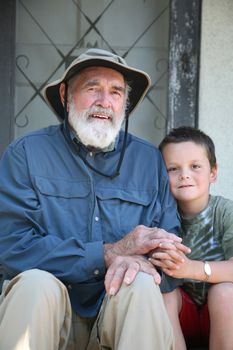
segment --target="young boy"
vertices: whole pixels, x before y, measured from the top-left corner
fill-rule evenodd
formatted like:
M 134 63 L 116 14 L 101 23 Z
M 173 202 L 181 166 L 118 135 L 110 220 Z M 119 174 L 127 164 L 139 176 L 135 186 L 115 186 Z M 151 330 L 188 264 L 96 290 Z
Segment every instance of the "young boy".
M 176 341 L 176 350 L 183 350 L 191 346 L 208 346 L 212 350 L 228 350 L 233 349 L 233 202 L 220 196 L 213 196 L 209 194 L 209 188 L 211 183 L 215 182 L 217 174 L 217 168 L 214 144 L 210 137 L 198 129 L 187 127 L 180 127 L 171 131 L 164 139 L 159 146 L 164 158 L 169 176 L 171 190 L 177 201 L 181 220 L 183 244 L 191 248 L 191 253 L 186 256 L 177 250 L 170 249 L 168 244 L 161 245 L 161 251 L 154 253 L 152 259 L 154 264 L 161 267 L 166 274 L 173 277 L 183 279 L 183 286 L 163 295 L 169 316 L 173 324 Z

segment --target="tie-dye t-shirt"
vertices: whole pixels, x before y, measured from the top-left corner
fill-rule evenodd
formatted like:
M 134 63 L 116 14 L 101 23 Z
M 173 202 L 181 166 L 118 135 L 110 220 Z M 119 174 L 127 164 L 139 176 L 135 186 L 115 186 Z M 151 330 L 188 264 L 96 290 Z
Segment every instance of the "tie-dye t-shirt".
M 184 238 L 182 243 L 191 248 L 192 252 L 188 255 L 189 259 L 206 261 L 221 260 L 226 260 L 233 257 L 233 201 L 224 198 L 220 196 L 210 196 L 209 203 L 207 207 L 199 214 L 195 218 L 189 219 L 181 218 L 181 223 L 182 229 L 181 236 Z M 190 280 L 184 280 L 184 283 L 182 287 L 191 297 L 195 301 L 197 305 L 201 305 L 205 302 L 208 289 L 210 285 L 209 283 Z

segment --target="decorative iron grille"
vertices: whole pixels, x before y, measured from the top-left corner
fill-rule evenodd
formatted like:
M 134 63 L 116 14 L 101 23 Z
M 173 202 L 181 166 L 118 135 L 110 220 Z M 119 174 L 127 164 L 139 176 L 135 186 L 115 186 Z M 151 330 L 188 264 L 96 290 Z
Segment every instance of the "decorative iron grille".
M 52 0 L 48 1 L 26 0 L 17 0 L 16 68 L 15 137 L 27 131 L 56 122 L 54 117 L 44 101 L 42 93 L 43 89 L 47 83 L 60 77 L 65 68 L 73 58 L 89 47 L 97 47 L 109 50 L 120 55 L 126 59 L 128 63 L 148 72 L 152 79 L 152 84 L 142 105 L 139 110 L 135 112 L 135 121 L 132 125 L 130 130 L 139 135 L 157 144 L 163 136 L 166 130 L 168 62 L 168 35 L 169 13 L 169 1 L 159 0 L 117 0 L 101 1 L 87 0 L 83 1 L 73 0 Z

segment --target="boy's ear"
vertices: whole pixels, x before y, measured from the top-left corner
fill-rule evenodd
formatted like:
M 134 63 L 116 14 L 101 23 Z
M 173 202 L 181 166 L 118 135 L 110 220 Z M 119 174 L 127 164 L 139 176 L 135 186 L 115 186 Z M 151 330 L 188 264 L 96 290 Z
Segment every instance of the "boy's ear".
M 217 164 L 213 167 L 212 167 L 210 175 L 210 183 L 212 183 L 216 182 L 217 178 L 217 174 L 218 168 Z

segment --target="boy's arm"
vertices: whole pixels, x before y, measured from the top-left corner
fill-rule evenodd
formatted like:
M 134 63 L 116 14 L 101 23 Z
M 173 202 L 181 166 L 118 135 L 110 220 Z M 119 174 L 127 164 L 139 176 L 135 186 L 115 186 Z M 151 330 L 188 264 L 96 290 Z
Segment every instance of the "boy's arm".
M 172 277 L 177 278 L 191 279 L 205 282 L 207 281 L 210 283 L 233 282 L 233 257 L 228 260 L 222 261 L 207 261 L 210 268 L 210 274 L 205 273 L 205 261 L 193 260 L 189 259 L 186 255 L 180 252 L 179 259 L 176 251 L 176 260 L 174 260 L 174 250 L 169 250 L 161 252 L 163 251 L 153 253 L 153 257 L 150 258 L 150 261 L 156 266 L 161 268 L 163 272 Z

